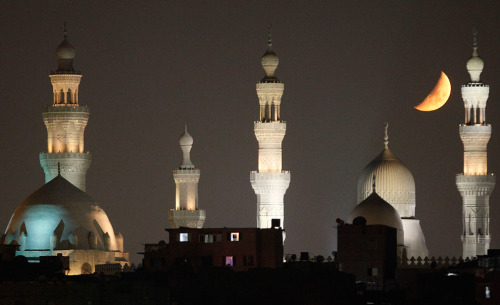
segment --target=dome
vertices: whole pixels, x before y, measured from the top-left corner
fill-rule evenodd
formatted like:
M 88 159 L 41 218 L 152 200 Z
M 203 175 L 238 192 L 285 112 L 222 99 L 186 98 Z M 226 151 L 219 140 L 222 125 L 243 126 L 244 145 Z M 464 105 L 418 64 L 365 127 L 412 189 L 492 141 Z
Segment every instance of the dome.
M 186 126 L 185 132 L 184 132 L 181 136 L 179 140 L 179 144 L 182 146 L 192 146 L 194 141 L 193 140 L 192 136 L 188 133 L 187 128 Z
M 474 52 L 471 58 L 467 61 L 467 65 L 466 66 L 469 73 L 472 81 L 475 82 L 479 82 L 480 80 L 480 74 L 481 74 L 484 67 L 484 61 L 478 56 L 477 52 L 477 48 L 474 48 Z
M 397 234 L 398 244 L 403 244 L 404 242 L 403 224 L 400 215 L 394 207 L 379 196 L 376 192 L 372 192 L 370 196 L 365 199 L 354 208 L 350 214 L 348 222 L 352 223 L 355 218 L 362 217 L 366 219 L 366 225 L 385 225 L 397 229 Z
M 276 54 L 272 51 L 270 47 L 269 47 L 268 51 L 262 56 L 261 61 L 263 69 L 265 70 L 266 76 L 270 77 L 274 76 L 274 75 L 279 63 L 279 59 Z
M 60 59 L 74 59 L 75 55 L 75 48 L 67 41 L 66 36 L 64 39 L 59 45 L 56 50 L 57 58 Z
M 392 153 L 386 145 L 385 149 L 365 167 L 359 177 L 357 186 L 358 202 L 365 200 L 372 192 L 372 188 L 374 176 L 376 177 L 377 187 L 377 193 L 386 201 L 396 208 L 401 217 L 415 217 L 415 184 L 413 176 L 409 169 Z
M 74 249 L 92 249 L 106 251 L 118 250 L 113 228 L 106 214 L 91 197 L 59 175 L 27 197 L 17 208 L 12 216 L 5 233 L 6 237 L 5 242 L 7 244 L 15 240 L 21 245 L 20 251 L 26 256 L 39 256 L 53 250 Z

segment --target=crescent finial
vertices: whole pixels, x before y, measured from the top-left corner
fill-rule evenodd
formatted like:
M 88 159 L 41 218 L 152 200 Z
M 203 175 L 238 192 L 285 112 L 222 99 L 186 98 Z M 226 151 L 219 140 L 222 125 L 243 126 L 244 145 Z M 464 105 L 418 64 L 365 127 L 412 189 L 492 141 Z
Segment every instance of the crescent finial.
M 268 48 L 271 49 L 272 45 L 272 35 L 271 33 L 272 25 L 270 22 L 267 28 L 268 30 L 268 40 L 267 45 L 268 43 Z
M 473 28 L 473 56 L 478 56 L 477 47 L 478 49 L 477 36 L 478 32 L 476 28 Z
M 389 143 L 388 139 L 389 139 L 388 135 L 388 131 L 389 123 L 387 122 L 385 122 L 385 132 L 384 141 L 385 149 L 388 149 L 388 145 Z

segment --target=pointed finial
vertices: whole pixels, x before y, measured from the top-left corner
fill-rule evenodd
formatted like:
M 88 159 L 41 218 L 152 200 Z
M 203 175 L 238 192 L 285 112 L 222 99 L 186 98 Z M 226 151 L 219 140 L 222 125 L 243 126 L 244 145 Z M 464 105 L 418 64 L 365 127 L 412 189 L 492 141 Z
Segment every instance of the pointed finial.
M 271 31 L 272 27 L 272 24 L 270 23 L 267 28 L 268 30 L 268 40 L 267 45 L 268 43 L 268 48 L 271 49 L 272 45 L 272 35 Z
M 477 47 L 478 49 L 477 36 L 478 32 L 476 28 L 473 28 L 473 56 L 478 56 Z
M 388 145 L 389 143 L 388 139 L 389 139 L 388 135 L 388 131 L 389 123 L 387 122 L 385 122 L 385 132 L 384 141 L 385 149 L 388 149 Z
M 64 38 L 67 38 L 67 23 L 65 19 L 64 24 L 64 28 L 63 32 L 64 34 Z
M 60 175 L 60 162 L 58 162 L 58 175 Z
M 376 193 L 376 175 L 373 175 L 373 180 L 372 178 L 373 182 L 372 189 L 372 193 Z
M 187 133 L 187 123 L 185 123 L 185 133 Z

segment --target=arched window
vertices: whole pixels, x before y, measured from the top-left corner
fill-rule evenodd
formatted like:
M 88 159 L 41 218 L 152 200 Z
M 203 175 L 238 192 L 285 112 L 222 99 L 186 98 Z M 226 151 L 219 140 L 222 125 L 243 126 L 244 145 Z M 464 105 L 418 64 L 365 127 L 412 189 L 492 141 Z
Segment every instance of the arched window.
M 90 264 L 86 262 L 86 263 L 83 264 L 81 268 L 81 274 L 92 274 L 92 268 Z

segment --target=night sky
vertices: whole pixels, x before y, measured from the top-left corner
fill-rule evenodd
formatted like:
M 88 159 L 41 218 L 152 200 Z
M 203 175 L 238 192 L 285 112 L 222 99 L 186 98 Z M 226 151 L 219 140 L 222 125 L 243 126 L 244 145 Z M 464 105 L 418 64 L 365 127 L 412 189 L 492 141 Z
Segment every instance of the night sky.
M 479 53 L 486 65 L 480 79 L 491 87 L 485 119 L 494 127 L 488 150 L 489 172 L 500 172 L 500 1 L 443 1 L 58 1 L 1 1 L 0 6 L 0 176 L 0 228 L 5 228 L 17 205 L 45 182 L 37 153 L 46 151 L 47 135 L 41 116 L 42 105 L 52 104 L 52 88 L 48 74 L 56 68 L 56 47 L 63 40 L 63 21 L 68 21 L 68 39 L 76 48 L 75 68 L 83 73 L 79 97 L 80 104 L 89 106 L 91 113 L 85 136 L 85 149 L 93 153 L 93 160 L 87 175 L 87 191 L 107 213 L 115 230 L 122 233 L 133 262 L 139 263 L 142 244 L 167 240 L 168 212 L 175 204 L 175 186 L 171 172 L 181 164 L 181 151 L 177 142 L 186 122 L 194 141 L 191 158 L 200 171 L 199 204 L 207 213 L 206 227 L 256 227 L 256 197 L 249 181 L 249 171 L 257 169 L 258 145 L 253 132 L 253 122 L 259 118 L 259 107 L 254 85 L 264 76 L 259 60 L 266 48 L 267 24 L 273 23 L 273 48 L 281 60 L 276 75 L 286 84 L 280 113 L 287 124 L 287 132 L 283 144 L 283 169 L 292 171 L 291 184 L 285 196 L 286 253 L 310 252 L 327 256 L 336 248 L 335 218 L 346 219 L 356 202 L 357 178 L 361 171 L 383 148 L 384 121 L 389 121 L 389 147 L 414 174 L 417 194 L 416 218 L 420 219 L 430 253 L 435 256 L 460 256 L 462 247 L 460 240 L 462 201 L 455 184 L 455 174 L 462 172 L 463 149 L 457 127 L 465 118 L 460 86 L 469 80 L 465 65 L 472 52 L 472 33 L 474 26 L 478 31 Z M 436 112 L 424 113 L 413 109 L 432 89 L 439 76 L 443 70 L 451 80 L 452 92 L 447 104 Z M 500 192 L 498 184 L 490 200 L 492 248 L 500 247 Z

